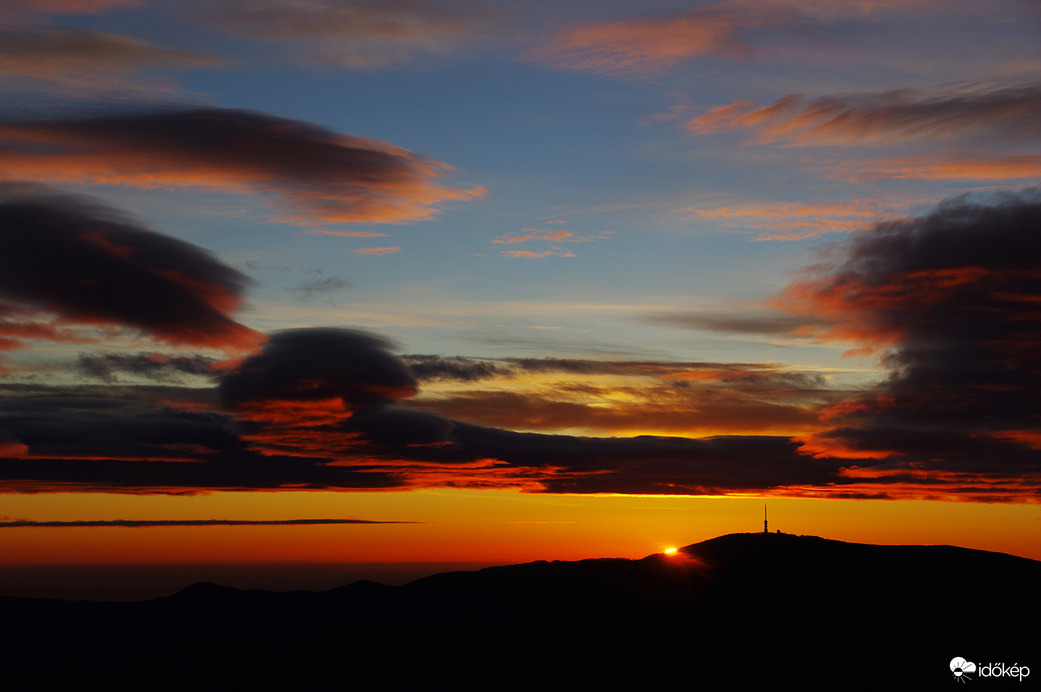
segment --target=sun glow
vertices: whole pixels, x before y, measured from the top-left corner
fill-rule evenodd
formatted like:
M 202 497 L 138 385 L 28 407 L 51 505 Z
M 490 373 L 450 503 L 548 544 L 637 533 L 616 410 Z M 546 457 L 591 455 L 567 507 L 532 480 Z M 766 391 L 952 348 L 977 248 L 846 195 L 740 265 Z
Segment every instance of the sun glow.
M 663 552 L 667 555 L 673 555 L 677 553 L 678 549 L 674 547 L 667 547 Z

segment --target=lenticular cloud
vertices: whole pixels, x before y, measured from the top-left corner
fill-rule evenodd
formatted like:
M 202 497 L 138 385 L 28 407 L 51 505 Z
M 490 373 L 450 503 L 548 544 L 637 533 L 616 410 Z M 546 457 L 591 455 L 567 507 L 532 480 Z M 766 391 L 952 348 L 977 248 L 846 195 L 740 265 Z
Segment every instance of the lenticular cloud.
M 0 333 L 17 337 L 61 340 L 68 330 L 38 321 L 42 313 L 57 317 L 60 322 L 135 328 L 167 343 L 217 347 L 246 348 L 262 337 L 229 316 L 239 306 L 248 278 L 194 245 L 147 230 L 110 209 L 82 198 L 56 194 L 37 187 L 11 186 L 0 189 L 0 319 Z

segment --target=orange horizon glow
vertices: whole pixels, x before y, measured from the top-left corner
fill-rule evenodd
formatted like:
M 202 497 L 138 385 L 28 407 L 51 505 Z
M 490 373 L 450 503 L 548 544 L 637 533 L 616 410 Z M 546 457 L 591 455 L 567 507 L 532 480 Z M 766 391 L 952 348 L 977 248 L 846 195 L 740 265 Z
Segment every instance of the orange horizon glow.
M 507 564 L 544 560 L 576 560 L 599 557 L 643 558 L 669 547 L 684 546 L 729 533 L 760 532 L 763 496 L 734 497 L 541 495 L 505 490 L 427 490 L 404 492 L 357 493 L 311 492 L 215 493 L 190 497 L 81 494 L 5 496 L 8 515 L 39 520 L 74 520 L 86 517 L 149 519 L 272 519 L 338 517 L 418 523 L 275 526 L 0 528 L 0 565 L 151 564 L 287 564 L 460 562 Z M 1036 539 L 1041 520 L 1041 506 L 934 501 L 815 499 L 769 496 L 772 526 L 784 532 L 862 543 L 952 545 L 1008 553 L 1041 561 L 1041 548 Z

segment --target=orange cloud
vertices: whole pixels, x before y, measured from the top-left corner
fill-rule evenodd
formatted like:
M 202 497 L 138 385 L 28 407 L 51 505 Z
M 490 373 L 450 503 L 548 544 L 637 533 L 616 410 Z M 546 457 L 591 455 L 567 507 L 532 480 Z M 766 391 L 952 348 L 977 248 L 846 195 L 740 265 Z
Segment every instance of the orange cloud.
M 889 215 L 907 203 L 877 199 L 866 199 L 848 203 L 814 204 L 801 203 L 745 204 L 710 209 L 702 208 L 692 208 L 679 211 L 681 215 L 711 220 L 732 228 L 749 229 L 759 231 L 756 241 L 789 241 L 810 239 L 824 234 L 861 230 Z
M 368 231 L 355 231 L 337 230 L 321 228 L 312 228 L 305 231 L 306 235 L 319 235 L 343 237 L 362 237 L 367 238 L 384 237 L 388 237 L 388 234 Z
M 226 109 L 200 109 L 54 121 L 0 123 L 0 165 L 22 179 L 46 182 L 109 184 L 143 187 L 194 187 L 256 192 L 283 200 L 296 210 L 283 220 L 306 225 L 348 222 L 403 223 L 431 218 L 444 201 L 473 199 L 482 195 L 484 190 L 447 188 L 436 181 L 450 169 L 447 165 L 415 155 L 387 143 L 335 133 L 309 124 L 259 113 Z
M 380 255 L 394 254 L 400 252 L 401 247 L 395 246 L 388 247 L 360 248 L 353 250 L 354 254 L 379 256 Z
M 887 179 L 972 180 L 1009 180 L 1041 178 L 1041 155 L 1015 155 L 1011 156 L 988 156 L 939 158 L 927 156 L 893 158 L 860 163 L 855 166 L 842 166 L 835 169 L 839 174 L 852 180 Z
M 766 107 L 744 100 L 714 108 L 707 113 L 687 122 L 686 129 L 699 134 L 740 130 L 753 131 L 755 135 L 754 143 L 779 142 L 794 146 L 883 144 L 910 140 L 962 138 L 1009 140 L 1031 140 L 1036 137 L 1036 124 L 1041 117 L 1041 85 L 1031 85 L 1003 88 L 967 87 L 930 90 L 914 89 L 825 97 L 809 100 L 798 94 L 787 96 Z
M 552 256 L 575 257 L 573 253 L 560 247 L 562 244 L 594 242 L 610 238 L 612 234 L 608 232 L 603 232 L 599 234 L 580 236 L 563 229 L 551 229 L 525 228 L 523 233 L 507 233 L 495 238 L 492 243 L 510 245 L 531 242 L 539 242 L 546 243 L 550 249 L 541 251 L 521 250 L 513 250 L 499 251 L 502 256 L 531 259 Z
M 625 75 L 635 75 L 662 72 L 684 61 L 711 55 L 742 57 L 749 54 L 750 50 L 743 37 L 745 31 L 759 26 L 783 23 L 792 19 L 796 14 L 784 5 L 759 5 L 721 2 L 686 13 L 649 18 L 628 19 L 576 26 L 559 32 L 531 51 L 531 58 L 555 68 Z
M 510 251 L 501 251 L 500 255 L 508 257 L 530 259 L 544 258 L 550 256 L 575 257 L 575 255 L 569 251 L 550 250 L 540 251 L 516 250 Z

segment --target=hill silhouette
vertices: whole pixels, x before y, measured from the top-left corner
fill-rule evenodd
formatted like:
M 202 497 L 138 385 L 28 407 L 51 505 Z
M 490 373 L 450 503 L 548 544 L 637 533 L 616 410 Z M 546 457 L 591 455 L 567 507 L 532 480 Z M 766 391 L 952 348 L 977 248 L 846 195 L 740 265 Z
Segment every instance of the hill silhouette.
M 783 534 L 732 534 L 685 547 L 673 555 L 652 555 L 640 560 L 610 559 L 533 563 L 435 575 L 394 588 L 364 581 L 323 592 L 242 590 L 201 582 L 167 598 L 128 603 L 78 602 L 0 597 L 1 645 L 10 689 L 54 689 L 63 684 L 93 680 L 108 689 L 195 687 L 234 689 L 614 689 L 680 683 L 693 689 L 748 689 L 750 685 L 825 682 L 833 689 L 935 689 L 955 683 L 948 667 L 952 658 L 1031 666 L 1034 684 L 1041 680 L 1041 658 L 1036 645 L 1036 620 L 1041 608 L 1041 562 L 995 553 L 944 546 L 875 546 Z

